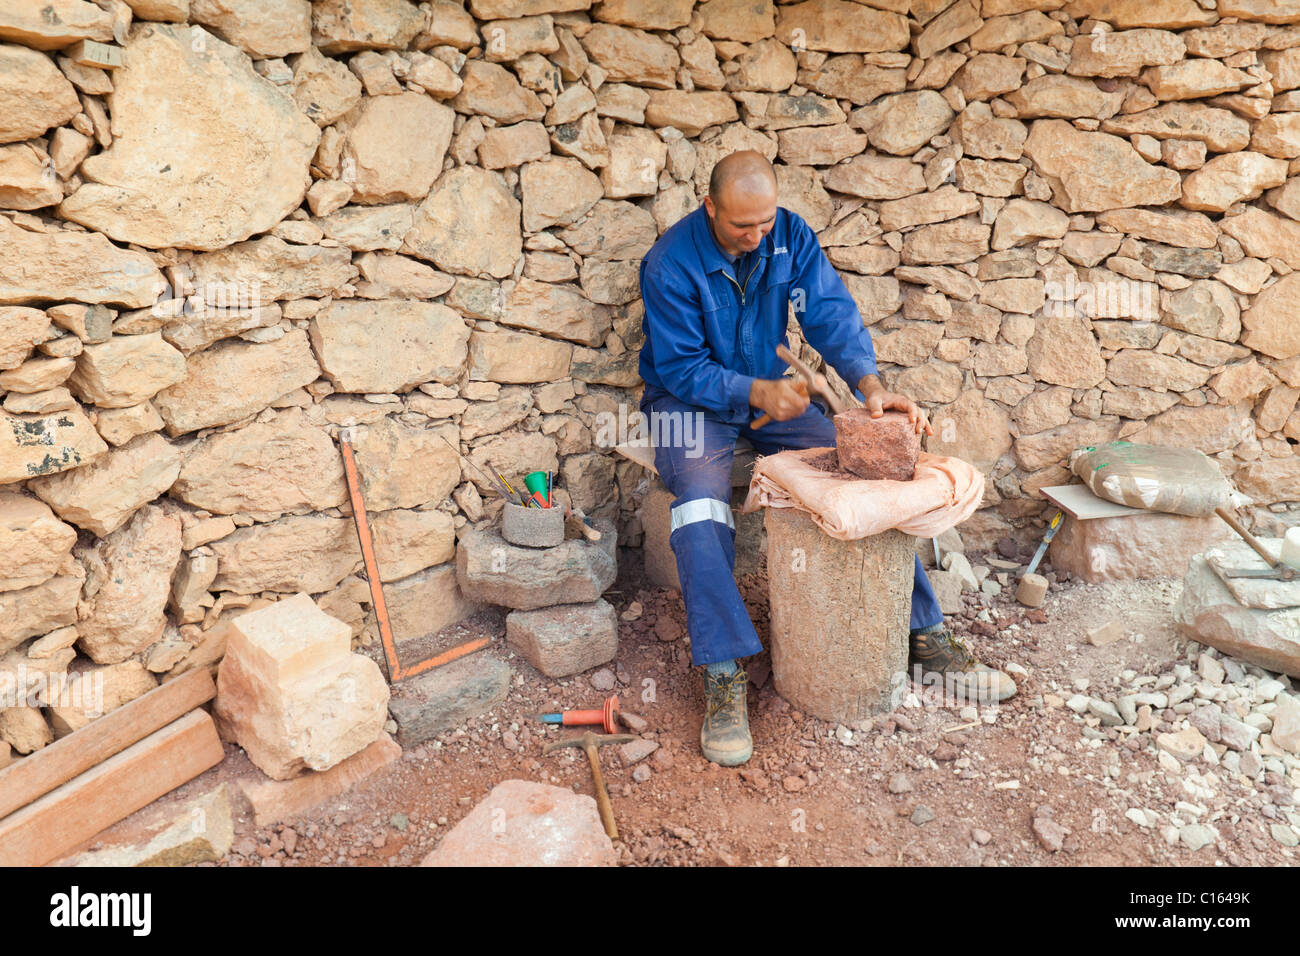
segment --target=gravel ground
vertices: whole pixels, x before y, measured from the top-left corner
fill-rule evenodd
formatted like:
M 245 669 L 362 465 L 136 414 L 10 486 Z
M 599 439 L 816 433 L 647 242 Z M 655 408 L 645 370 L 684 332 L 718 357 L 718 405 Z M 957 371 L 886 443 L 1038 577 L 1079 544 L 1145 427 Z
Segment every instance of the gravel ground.
M 622 838 L 618 852 L 624 865 L 1263 865 L 1291 863 L 1300 832 L 1295 798 L 1300 762 L 1260 738 L 1290 681 L 1210 652 L 1174 633 L 1169 612 L 1182 586 L 1176 578 L 1089 586 L 1076 581 L 1055 584 L 1044 607 L 1030 612 L 1013 601 L 1013 586 L 994 596 L 970 592 L 964 613 L 950 619 L 983 659 L 1014 674 L 1020 691 L 1000 706 L 979 708 L 931 698 L 915 685 L 896 712 L 846 728 L 800 714 L 775 693 L 765 654 L 750 661 L 750 710 L 756 755 L 746 767 L 729 771 L 706 762 L 697 748 L 703 689 L 691 666 L 680 599 L 674 591 L 646 588 L 634 555 L 608 597 L 622 613 L 619 656 L 608 666 L 562 681 L 543 677 L 499 640 L 484 652 L 506 658 L 516 673 L 508 700 L 487 714 L 404 753 L 400 760 L 304 819 L 258 829 L 247 807 L 236 804 L 236 841 L 222 865 L 409 865 L 418 863 L 497 782 L 529 778 L 592 793 L 586 758 L 572 749 L 543 757 L 542 745 L 563 732 L 530 719 L 537 711 L 595 706 L 612 690 L 649 724 L 633 754 L 601 751 Z M 182 801 L 226 780 L 259 774 L 237 747 L 228 746 L 228 760 L 165 799 Z M 767 624 L 765 571 L 743 580 L 742 589 L 761 635 Z M 501 614 L 480 614 L 465 631 L 503 634 Z M 1096 647 L 1087 636 L 1111 623 L 1119 639 Z M 969 555 L 977 569 L 1006 557 Z

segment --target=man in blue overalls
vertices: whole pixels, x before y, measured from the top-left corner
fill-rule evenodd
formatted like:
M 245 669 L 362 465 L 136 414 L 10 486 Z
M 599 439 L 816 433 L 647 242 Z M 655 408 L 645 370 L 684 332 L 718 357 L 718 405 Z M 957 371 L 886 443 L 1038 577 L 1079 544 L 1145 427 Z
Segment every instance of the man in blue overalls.
M 758 152 L 744 151 L 727 156 L 714 167 L 705 204 L 664 232 L 640 265 L 640 283 L 645 310 L 640 372 L 645 384 L 641 407 L 646 415 L 692 416 L 702 430 L 691 443 L 658 441 L 654 456 L 659 475 L 673 496 L 670 543 L 675 555 L 695 664 L 704 666 L 706 703 L 700 743 L 707 759 L 727 767 L 745 763 L 753 753 L 746 706 L 746 675 L 736 660 L 761 652 L 761 644 L 734 581 L 734 523 L 729 506 L 731 461 L 737 436 L 744 435 L 760 454 L 835 445 L 834 424 L 787 379 L 774 347 L 786 342 L 788 304 L 794 302 L 804 337 L 877 414 L 889 408 L 907 413 L 919 432 L 932 433 L 923 413 L 909 398 L 886 391 L 877 376 L 874 349 L 855 303 L 819 246 L 817 236 L 798 215 L 777 206 L 776 180 L 770 163 Z M 925 670 L 941 674 L 946 687 L 968 699 L 996 702 L 1016 692 L 1011 678 L 980 663 L 947 627 L 928 579 L 918 559 L 911 605 L 911 661 Z M 757 432 L 749 427 L 757 408 L 774 419 Z

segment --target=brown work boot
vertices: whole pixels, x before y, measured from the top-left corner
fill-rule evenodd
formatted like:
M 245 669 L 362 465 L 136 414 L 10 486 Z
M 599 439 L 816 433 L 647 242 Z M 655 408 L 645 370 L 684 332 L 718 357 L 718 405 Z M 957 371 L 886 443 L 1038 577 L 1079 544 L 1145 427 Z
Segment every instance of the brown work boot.
M 747 676 L 744 670 L 738 667 L 731 675 L 714 675 L 705 670 L 705 714 L 700 735 L 701 748 L 706 759 L 722 766 L 738 766 L 748 761 L 752 754 L 752 739 L 749 730 L 747 712 Z
M 956 637 L 946 625 L 936 631 L 911 633 L 910 663 L 926 673 L 941 675 L 945 692 L 957 698 L 976 703 L 988 704 L 1004 700 L 1015 694 L 1017 687 L 1011 677 L 980 662 L 961 639 Z

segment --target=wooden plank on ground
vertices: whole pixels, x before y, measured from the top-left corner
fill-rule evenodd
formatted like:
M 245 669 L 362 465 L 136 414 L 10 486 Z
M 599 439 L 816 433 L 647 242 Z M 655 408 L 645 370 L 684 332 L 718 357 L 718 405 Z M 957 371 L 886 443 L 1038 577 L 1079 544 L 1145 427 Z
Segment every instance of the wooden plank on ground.
M 201 710 L 194 710 L 0 821 L 0 866 L 41 866 L 62 856 L 80 844 L 220 762 L 225 755 L 211 716 Z
M 95 720 L 65 737 L 0 771 L 0 819 L 22 807 L 177 719 L 215 696 L 215 686 L 207 670 L 202 668 L 162 685 Z

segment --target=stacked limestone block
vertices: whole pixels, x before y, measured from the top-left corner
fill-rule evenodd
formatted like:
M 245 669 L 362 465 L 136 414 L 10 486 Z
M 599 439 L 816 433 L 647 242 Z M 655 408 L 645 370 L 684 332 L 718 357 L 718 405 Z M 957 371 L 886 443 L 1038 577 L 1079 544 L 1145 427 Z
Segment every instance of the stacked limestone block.
M 496 530 L 476 530 L 463 537 L 457 551 L 457 572 L 460 589 L 469 599 L 513 609 L 506 617 L 506 640 L 541 672 L 550 677 L 570 676 L 612 660 L 617 652 L 617 618 L 615 608 L 600 597 L 617 578 L 616 537 L 612 523 L 598 519 L 592 523 L 602 535 L 595 543 L 576 537 L 553 547 L 531 547 L 507 543 Z
M 1043 522 L 1040 487 L 1064 480 L 1063 457 L 1074 446 L 1120 437 L 1197 446 L 1284 525 L 1300 492 L 1300 278 L 1300 186 L 1300 7 L 1292 0 L 872 0 L 706 0 L 317 0 L 47 0 L 0 4 L 0 488 L 0 534 L 30 560 L 0 549 L 0 654 L 93 670 L 135 661 L 155 680 L 220 661 L 234 616 L 302 591 L 362 636 L 371 617 L 335 445 L 338 429 L 352 426 L 394 617 L 429 628 L 473 611 L 455 583 L 456 540 L 498 519 L 491 489 L 448 448 L 508 474 L 552 469 L 583 510 L 616 521 L 622 544 L 640 544 L 644 470 L 610 453 L 640 388 L 637 263 L 656 238 L 698 202 L 714 162 L 735 148 L 756 148 L 776 161 L 783 203 L 810 223 L 871 325 L 887 383 L 921 401 L 937 423 L 929 450 L 974 460 L 990 477 L 985 505 L 961 530 L 972 550 Z M 25 753 L 54 737 L 49 707 L 34 697 L 0 709 L 0 740 Z M 81 40 L 121 47 L 120 67 L 88 66 Z
M 253 763 L 273 779 L 287 780 L 306 770 L 326 771 L 376 741 L 388 717 L 389 687 L 378 665 L 366 656 L 351 651 L 348 625 L 322 612 L 306 594 L 300 594 L 241 617 L 232 628 L 228 649 L 219 669 L 214 710 L 223 737 L 241 745 Z

